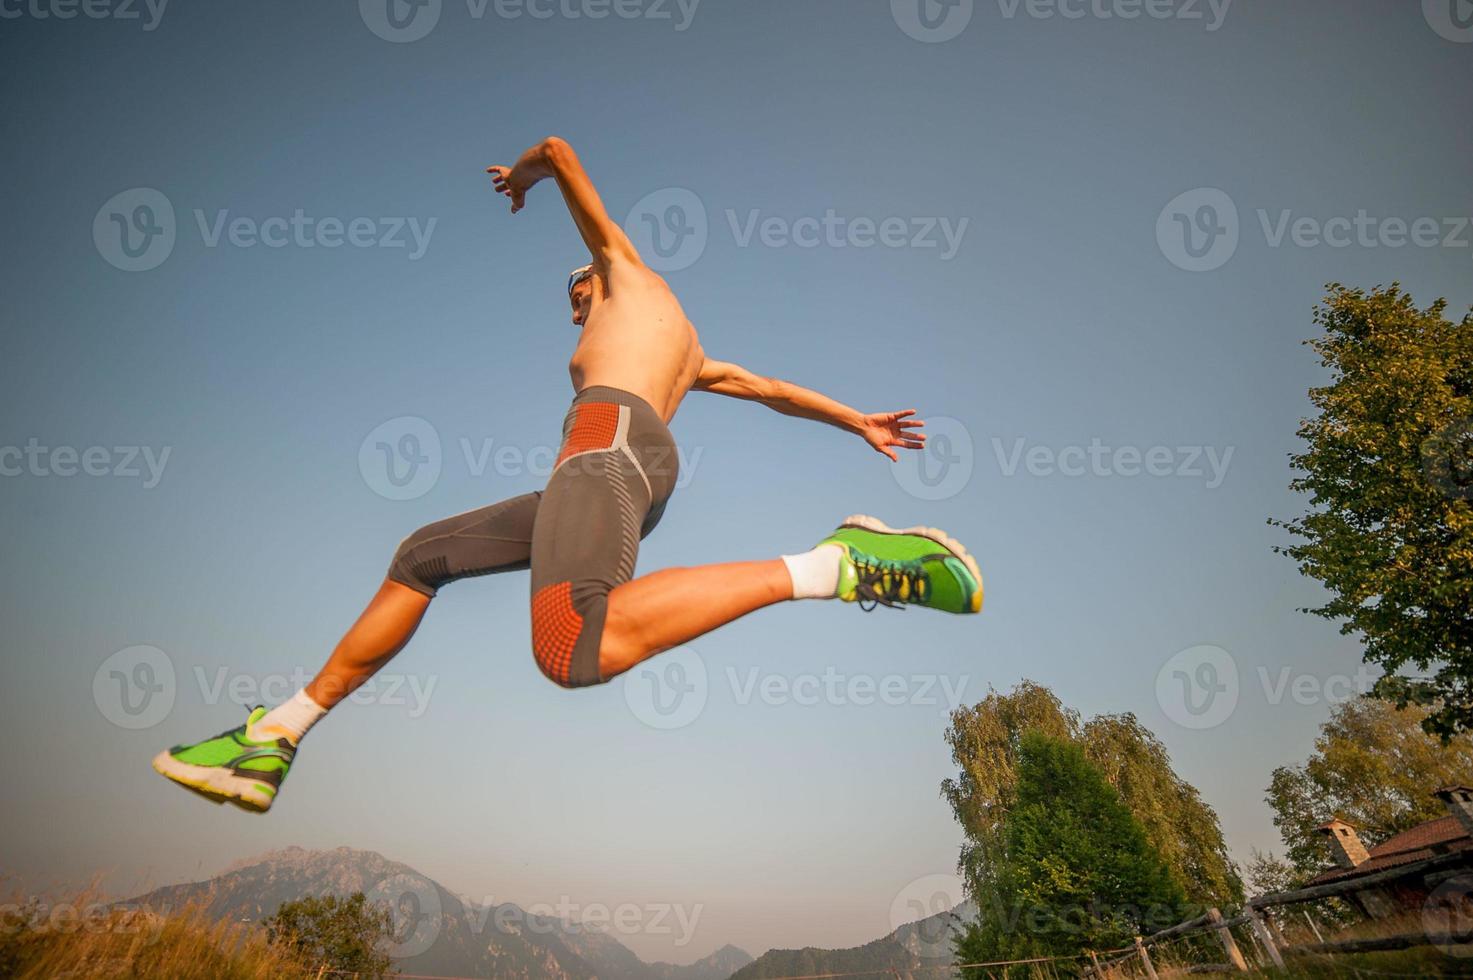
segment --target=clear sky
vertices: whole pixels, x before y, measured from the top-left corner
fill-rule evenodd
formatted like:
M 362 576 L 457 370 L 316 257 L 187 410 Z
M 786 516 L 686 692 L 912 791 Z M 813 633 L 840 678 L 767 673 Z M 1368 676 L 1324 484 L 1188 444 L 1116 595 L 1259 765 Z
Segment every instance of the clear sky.
M 1422 302 L 1472 303 L 1473 38 L 1439 2 L 1070 2 L 863 0 L 528 0 L 133 6 L 2 0 L 5 236 L 0 241 L 0 523 L 2 867 L 33 888 L 106 870 L 118 891 L 212 874 L 234 858 L 285 845 L 378 849 L 477 899 L 677 906 L 700 917 L 690 936 L 647 927 L 624 939 L 642 955 L 689 962 L 730 941 L 746 948 L 859 944 L 890 930 L 893 905 L 952 870 L 961 835 L 937 789 L 952 768 L 944 741 L 948 691 L 969 701 L 1032 677 L 1085 714 L 1135 711 L 1219 813 L 1235 855 L 1277 843 L 1262 796 L 1272 766 L 1298 761 L 1360 660 L 1355 642 L 1294 607 L 1317 602 L 1264 520 L 1300 513 L 1286 459 L 1320 371 L 1302 342 L 1324 284 L 1402 282 Z M 853 511 L 943 527 L 970 545 L 986 575 L 987 607 L 977 619 L 807 603 L 771 609 L 704 638 L 628 681 L 570 693 L 547 683 L 531 661 L 525 576 L 471 580 L 447 589 L 371 704 L 344 706 L 309 737 L 277 809 L 264 819 L 203 805 L 148 770 L 156 750 L 239 724 L 245 703 L 285 698 L 359 611 L 401 538 L 425 522 L 540 486 L 569 396 L 565 272 L 586 259 L 551 187 L 512 218 L 482 171 L 552 133 L 576 145 L 609 206 L 667 273 L 712 355 L 812 386 L 869 410 L 915 407 L 932 420 L 932 456 L 894 468 L 850 436 L 707 395 L 693 395 L 673 422 L 687 477 L 640 557 L 641 570 L 798 551 Z

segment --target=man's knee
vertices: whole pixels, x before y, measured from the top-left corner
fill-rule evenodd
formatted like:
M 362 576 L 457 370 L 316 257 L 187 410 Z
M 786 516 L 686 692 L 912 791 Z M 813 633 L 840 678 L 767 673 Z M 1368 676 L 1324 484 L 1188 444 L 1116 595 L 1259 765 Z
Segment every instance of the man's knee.
M 439 587 L 450 579 L 447 556 L 427 547 L 431 526 L 426 526 L 416 531 L 401 542 L 389 567 L 388 578 L 433 598 Z
M 566 581 L 545 586 L 533 595 L 531 640 L 534 657 L 539 668 L 553 682 L 568 688 L 586 687 L 604 683 L 604 677 L 599 669 L 600 649 L 607 637 L 605 618 L 608 606 L 607 590 L 599 588 L 575 598 L 573 584 Z

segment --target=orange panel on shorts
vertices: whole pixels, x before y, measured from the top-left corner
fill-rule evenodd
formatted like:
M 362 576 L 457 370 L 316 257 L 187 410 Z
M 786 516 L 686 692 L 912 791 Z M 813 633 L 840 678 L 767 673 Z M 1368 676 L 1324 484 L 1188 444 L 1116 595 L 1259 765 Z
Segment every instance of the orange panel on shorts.
M 560 685 L 568 686 L 573 651 L 583 625 L 583 619 L 573 608 L 571 601 L 571 582 L 564 581 L 547 586 L 537 592 L 532 599 L 532 643 L 534 655 L 541 670 L 550 678 Z
M 565 437 L 555 468 L 571 456 L 583 452 L 612 449 L 617 433 L 621 406 L 613 403 L 586 402 L 575 405 L 573 421 Z

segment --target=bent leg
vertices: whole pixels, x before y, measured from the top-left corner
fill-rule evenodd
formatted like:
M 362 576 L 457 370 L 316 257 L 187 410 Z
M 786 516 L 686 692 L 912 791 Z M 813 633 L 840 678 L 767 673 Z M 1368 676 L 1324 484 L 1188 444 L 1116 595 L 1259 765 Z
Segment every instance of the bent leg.
M 326 664 L 304 691 L 322 708 L 331 708 L 372 676 L 407 644 L 440 586 L 465 578 L 527 568 L 530 560 L 532 532 L 541 494 L 533 492 L 424 526 L 402 542 L 390 566 L 387 578 L 362 614 L 337 645 Z
M 785 563 L 780 559 L 659 570 L 614 588 L 609 595 L 599 653 L 599 675 L 604 682 L 649 658 L 764 607 L 793 598 L 793 583 Z

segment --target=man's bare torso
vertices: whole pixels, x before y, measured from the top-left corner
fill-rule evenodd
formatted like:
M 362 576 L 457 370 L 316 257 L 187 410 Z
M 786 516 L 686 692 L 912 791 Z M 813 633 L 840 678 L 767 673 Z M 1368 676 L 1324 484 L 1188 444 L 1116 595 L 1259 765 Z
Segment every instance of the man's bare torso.
M 637 263 L 613 262 L 606 278 L 594 277 L 592 305 L 568 369 L 576 392 L 597 385 L 622 389 L 645 399 L 668 423 L 699 374 L 705 357 L 696 332 L 672 291 L 660 276 Z

